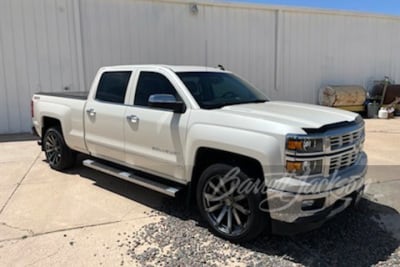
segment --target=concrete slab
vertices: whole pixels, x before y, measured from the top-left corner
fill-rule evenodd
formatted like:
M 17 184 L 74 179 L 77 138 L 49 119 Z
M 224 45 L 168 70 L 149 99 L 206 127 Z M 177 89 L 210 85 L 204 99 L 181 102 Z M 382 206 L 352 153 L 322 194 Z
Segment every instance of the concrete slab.
M 0 210 L 4 207 L 9 198 L 12 194 L 15 189 L 16 185 L 0 185 Z
M 15 227 L 29 229 L 35 234 L 40 233 L 95 224 L 99 224 L 112 221 L 120 221 L 126 218 L 130 219 L 143 217 L 145 212 L 151 210 L 148 206 L 132 201 L 122 196 L 103 189 L 90 179 L 82 179 L 76 174 L 64 174 L 64 180 L 55 179 L 54 182 L 32 183 L 24 183 L 20 186 L 10 202 L 0 216 L 0 222 L 4 222 Z M 110 180 L 109 182 L 110 186 L 120 183 L 120 181 L 116 181 L 110 177 L 101 177 L 100 179 Z M 127 191 L 137 196 L 140 190 L 136 186 L 134 190 L 127 189 Z M 123 182 L 125 186 L 129 187 L 133 185 Z M 46 172 L 53 173 L 50 169 Z M 100 176 L 97 173 L 92 175 Z
M 400 136 L 400 118 L 386 120 L 376 119 L 366 120 L 366 140 L 364 148 L 368 155 L 369 167 L 367 177 L 366 197 L 392 209 L 379 210 L 379 217 L 375 219 L 381 224 L 381 227 L 388 231 L 398 240 L 400 240 L 400 197 L 399 193 L 400 187 L 400 164 L 399 160 Z
M 19 161 L 5 162 L 0 162 L 0 187 L 3 186 L 15 185 L 19 183 L 24 176 L 28 173 L 35 158 L 30 158 L 23 160 Z
M 400 164 L 398 156 L 400 145 L 400 119 L 390 119 L 392 120 L 371 119 L 365 120 L 366 126 L 366 142 L 365 140 L 364 148 L 368 155 L 368 163 L 369 167 L 366 179 L 367 183 L 372 183 L 396 180 L 400 178 Z
M 12 240 L 17 240 L 26 238 L 27 236 L 32 234 L 32 232 L 30 230 L 26 229 L 19 229 L 15 227 L 9 225 L 3 222 L 0 222 L 0 231 L 1 241 Z M 1 248 L 1 243 L 0 246 Z
M 368 132 L 366 140 L 364 145 L 364 149 L 368 152 L 369 159 L 369 165 L 399 165 L 398 158 L 395 156 L 399 153 L 400 141 L 400 134 L 394 133 L 382 133 Z
M 34 141 L 23 141 L 19 142 L 0 142 L 0 163 L 11 162 L 24 162 L 28 160 L 33 160 L 39 155 L 40 151 L 39 147 L 37 145 Z
M 388 119 L 390 120 L 384 119 L 365 119 L 365 127 L 366 131 L 370 133 L 372 132 L 393 133 L 400 133 L 400 117 L 396 117 L 393 119 Z
M 56 171 L 50 168 L 47 162 L 46 162 L 44 153 L 41 153 L 35 163 L 30 170 L 28 175 L 24 178 L 24 184 L 28 184 L 49 183 L 56 183 L 66 181 L 77 180 L 79 177 L 72 175 L 67 171 L 63 172 Z
M 103 266 L 109 266 L 126 265 L 131 266 L 134 264 L 127 253 L 127 248 L 121 244 L 127 237 L 127 233 L 131 233 L 137 230 L 141 227 L 149 223 L 159 221 L 158 217 L 149 217 L 129 221 L 84 227 L 68 231 L 62 231 L 40 235 L 25 239 L 0 243 L 0 266 Z
M 33 154 L 27 157 L 28 158 L 23 158 L 19 161 L 12 161 L 0 162 L 0 212 L 4 209 L 6 203 L 14 191 L 25 177 L 36 160 L 38 153 L 36 152 L 37 155 Z

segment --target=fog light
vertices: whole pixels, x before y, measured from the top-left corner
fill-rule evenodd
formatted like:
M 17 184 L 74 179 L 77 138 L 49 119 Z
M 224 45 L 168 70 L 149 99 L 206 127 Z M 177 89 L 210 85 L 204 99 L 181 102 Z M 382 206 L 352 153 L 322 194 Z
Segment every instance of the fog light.
M 305 208 L 310 207 L 314 205 L 314 200 L 305 200 L 304 202 L 303 200 L 302 207 L 303 208 Z
M 308 211 L 309 210 L 314 210 L 321 209 L 323 207 L 325 200 L 324 198 L 318 198 L 320 199 L 304 200 L 302 203 L 302 207 L 301 205 L 302 210 Z

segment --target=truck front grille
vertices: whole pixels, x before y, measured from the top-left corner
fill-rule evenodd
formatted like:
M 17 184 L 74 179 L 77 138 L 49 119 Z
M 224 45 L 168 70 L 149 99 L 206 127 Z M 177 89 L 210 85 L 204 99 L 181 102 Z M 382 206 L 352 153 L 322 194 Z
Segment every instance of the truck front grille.
M 331 151 L 339 150 L 340 149 L 344 149 L 351 146 L 362 142 L 364 138 L 364 129 L 363 127 L 355 131 L 349 132 L 345 134 L 341 135 L 333 136 L 330 137 L 330 145 Z
M 358 158 L 359 154 L 359 150 L 353 150 L 348 152 L 337 156 L 333 156 L 330 160 L 329 171 L 330 174 L 334 172 L 336 170 L 340 170 L 354 164 Z

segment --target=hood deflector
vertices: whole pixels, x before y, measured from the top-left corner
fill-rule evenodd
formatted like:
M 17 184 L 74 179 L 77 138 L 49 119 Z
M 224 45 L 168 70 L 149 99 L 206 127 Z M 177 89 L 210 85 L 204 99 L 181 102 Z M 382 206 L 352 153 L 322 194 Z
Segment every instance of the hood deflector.
M 355 121 L 351 122 L 350 122 L 345 121 L 341 122 L 325 125 L 323 127 L 316 129 L 307 128 L 303 128 L 304 131 L 308 134 L 317 134 L 324 133 L 329 130 L 344 127 L 354 126 L 358 124 L 359 123 Z

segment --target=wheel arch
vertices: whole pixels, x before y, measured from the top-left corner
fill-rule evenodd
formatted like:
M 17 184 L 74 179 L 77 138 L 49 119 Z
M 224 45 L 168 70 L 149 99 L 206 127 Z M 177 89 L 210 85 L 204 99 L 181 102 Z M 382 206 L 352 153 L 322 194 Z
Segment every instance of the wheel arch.
M 63 135 L 63 131 L 61 121 L 57 118 L 52 117 L 48 116 L 43 116 L 42 119 L 41 135 L 42 143 L 42 150 L 44 150 L 44 144 L 43 139 L 47 130 L 52 127 L 59 127 L 62 135 Z
M 261 183 L 264 182 L 264 174 L 263 167 L 260 161 L 252 157 L 246 156 L 245 155 L 229 151 L 204 146 L 197 149 L 194 164 L 192 169 L 191 178 L 188 189 L 187 201 L 187 205 L 190 205 L 195 199 L 196 192 L 199 179 L 202 173 L 205 169 L 213 164 L 219 163 L 223 163 L 238 167 L 251 178 L 259 179 Z
M 191 176 L 191 184 L 196 185 L 200 175 L 204 169 L 213 164 L 218 163 L 224 163 L 241 168 L 244 172 L 252 178 L 263 179 L 264 174 L 262 165 L 260 161 L 254 158 L 241 154 L 229 151 L 208 147 L 199 147 L 196 152 L 196 154 Z

